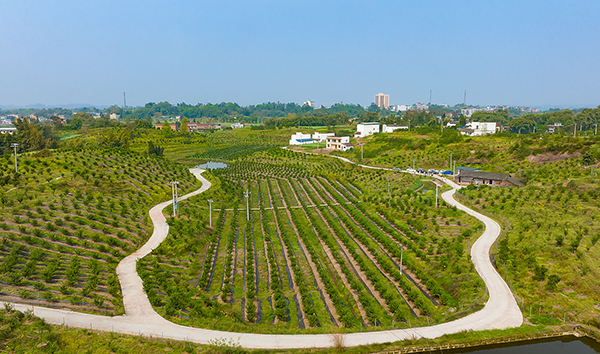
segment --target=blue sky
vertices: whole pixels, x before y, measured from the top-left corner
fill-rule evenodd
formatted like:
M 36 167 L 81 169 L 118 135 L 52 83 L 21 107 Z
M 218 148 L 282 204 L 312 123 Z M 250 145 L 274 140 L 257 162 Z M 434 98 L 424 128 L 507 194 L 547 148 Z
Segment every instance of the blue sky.
M 122 105 L 125 90 L 128 105 L 141 105 L 151 101 L 198 103 L 230 101 L 245 105 L 273 101 L 301 103 L 308 99 L 326 105 L 335 102 L 370 104 L 378 92 L 390 94 L 390 104 L 428 102 L 431 89 L 434 102 L 453 105 L 463 101 L 463 92 L 467 89 L 467 103 L 483 105 L 572 106 L 598 106 L 600 100 L 600 1 L 310 1 L 151 1 L 10 1 L 0 0 L 0 105 L 69 104 Z

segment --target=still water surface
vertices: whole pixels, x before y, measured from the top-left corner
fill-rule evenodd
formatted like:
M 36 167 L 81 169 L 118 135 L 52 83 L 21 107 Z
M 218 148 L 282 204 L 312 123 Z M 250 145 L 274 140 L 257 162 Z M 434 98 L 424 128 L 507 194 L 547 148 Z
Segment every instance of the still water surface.
M 532 341 L 510 344 L 455 350 L 442 351 L 436 353 L 449 353 L 456 354 L 460 353 L 481 354 L 593 354 L 600 353 L 600 343 L 594 341 L 588 338 L 578 338 L 570 336 L 564 337 L 559 340 L 545 341 Z
M 215 162 L 211 161 L 197 166 L 195 167 L 198 168 L 211 170 L 215 169 L 226 168 L 228 165 L 224 163 L 220 162 Z

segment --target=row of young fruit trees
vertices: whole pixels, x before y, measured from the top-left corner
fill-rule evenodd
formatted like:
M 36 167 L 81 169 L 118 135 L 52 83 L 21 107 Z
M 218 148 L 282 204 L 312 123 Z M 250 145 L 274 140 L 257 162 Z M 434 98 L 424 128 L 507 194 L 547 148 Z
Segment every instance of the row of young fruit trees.
M 423 265 L 430 258 L 444 257 L 458 247 L 452 242 L 438 244 L 439 256 L 428 253 L 424 235 L 383 207 L 374 210 L 363 201 L 365 192 L 363 184 L 355 182 L 373 177 L 354 170 L 355 180 L 308 172 L 300 166 L 264 163 L 241 160 L 214 174 L 221 178 L 221 185 L 229 185 L 236 199 L 228 205 L 213 210 L 213 230 L 202 235 L 202 248 L 188 250 L 192 257 L 191 263 L 169 264 L 169 252 L 164 248 L 176 247 L 176 241 L 168 242 L 153 255 L 142 261 L 138 267 L 151 301 L 159 312 L 187 324 L 225 328 L 216 324 L 220 315 L 236 322 L 274 325 L 279 328 L 313 329 L 340 326 L 356 329 L 406 327 L 444 320 L 456 307 L 456 300 Z M 176 238 L 181 236 L 181 220 L 169 219 Z M 186 277 L 191 285 L 173 287 Z M 210 325 L 198 318 L 211 318 L 215 319 Z M 330 167 L 340 169 L 341 162 Z M 182 268 L 189 269 L 184 276 Z
M 134 152 L 110 149 L 84 149 L 78 150 L 57 150 L 45 156 L 32 155 L 19 157 L 19 173 L 15 175 L 11 159 L 0 159 L 0 166 L 3 172 L 0 176 L 6 184 L 0 187 L 0 300 L 15 301 L 44 306 L 65 308 L 109 315 L 123 314 L 121 289 L 115 271 L 118 262 L 146 242 L 152 230 L 147 210 L 170 195 L 169 180 L 180 180 L 180 187 L 185 190 L 197 189 L 199 184 L 184 166 Z

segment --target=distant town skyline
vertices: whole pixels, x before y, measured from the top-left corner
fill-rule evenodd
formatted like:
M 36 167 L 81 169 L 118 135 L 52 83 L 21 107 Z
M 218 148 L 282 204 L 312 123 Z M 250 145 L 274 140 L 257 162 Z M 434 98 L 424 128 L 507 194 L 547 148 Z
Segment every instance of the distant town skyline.
M 0 105 L 0 110 L 33 109 L 42 109 L 61 108 L 70 110 L 88 107 L 92 107 L 98 109 L 105 109 L 112 106 L 123 107 L 123 105 L 114 104 L 110 105 L 80 104 L 68 104 L 46 105 L 40 103 L 29 105 Z M 565 106 L 553 105 L 541 106 L 519 105 L 494 104 L 490 105 L 467 104 L 466 107 L 526 107 L 542 111 L 550 109 L 566 109 L 589 108 L 595 108 L 600 105 L 581 105 Z M 328 108 L 335 104 L 359 105 L 367 109 L 372 104 L 378 105 L 374 101 L 367 105 L 362 105 L 360 103 L 346 102 L 332 102 L 322 105 L 318 102 L 309 100 L 302 102 L 280 102 L 283 103 L 294 103 L 300 106 L 308 105 L 312 108 L 317 109 L 322 106 Z M 395 110 L 396 106 L 406 106 L 406 109 L 412 105 L 422 105 L 427 106 L 427 103 L 417 102 L 403 104 L 401 103 L 390 104 L 388 107 L 389 110 Z M 432 105 L 445 106 L 452 108 L 463 103 L 458 103 L 454 105 L 450 105 L 443 103 L 432 102 Z M 264 102 L 259 102 L 239 106 L 254 106 L 275 101 L 266 101 Z M 223 102 L 199 102 L 195 104 L 219 104 Z M 142 108 L 145 104 L 133 106 L 127 105 L 127 108 Z M 168 102 L 176 106 L 180 102 Z M 238 102 L 224 101 L 225 102 L 237 103 Z M 165 101 L 156 101 L 156 103 Z
M 81 2 L 66 0 L 55 2 L 3 2 L 3 33 L 0 39 L 3 54 L 0 59 L 0 106 L 87 104 L 97 106 L 123 105 L 123 91 L 130 106 L 143 106 L 146 102 L 197 103 L 235 102 L 244 106 L 266 102 L 295 102 L 314 101 L 317 108 L 335 102 L 370 105 L 378 92 L 389 94 L 389 105 L 428 103 L 432 92 L 432 101 L 452 106 L 463 101 L 463 93 L 467 90 L 467 104 L 545 107 L 594 107 L 600 104 L 600 25 L 600 2 L 592 0 L 570 2 L 520 1 L 403 2 L 381 1 L 378 6 L 358 1 L 277 1 L 227 2 L 97 1 Z

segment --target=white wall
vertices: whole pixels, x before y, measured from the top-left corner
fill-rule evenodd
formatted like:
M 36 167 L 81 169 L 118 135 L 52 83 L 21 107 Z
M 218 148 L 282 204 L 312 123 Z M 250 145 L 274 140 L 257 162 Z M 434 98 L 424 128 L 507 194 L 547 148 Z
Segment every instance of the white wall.
M 375 133 L 379 133 L 379 124 L 367 124 L 359 123 L 357 126 L 357 131 L 361 133 L 359 137 L 363 137 L 371 135 Z
M 389 126 L 385 124 L 383 125 L 382 126 L 382 133 L 391 133 L 396 130 L 408 130 L 408 126 Z
M 289 142 L 289 145 L 301 145 L 306 143 L 302 143 L 298 142 L 298 140 L 305 139 L 311 139 L 311 135 L 309 134 L 304 134 L 300 132 L 296 132 L 298 133 L 293 134 Z
M 316 132 L 312 135 L 312 139 L 316 141 L 321 142 L 325 141 L 327 137 L 333 136 L 336 134 L 332 133 L 322 133 Z
M 480 132 L 479 136 L 480 135 L 487 134 L 493 134 L 496 132 L 496 128 L 497 124 L 494 122 L 473 122 L 472 121 L 471 126 L 476 132 Z

